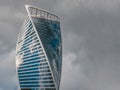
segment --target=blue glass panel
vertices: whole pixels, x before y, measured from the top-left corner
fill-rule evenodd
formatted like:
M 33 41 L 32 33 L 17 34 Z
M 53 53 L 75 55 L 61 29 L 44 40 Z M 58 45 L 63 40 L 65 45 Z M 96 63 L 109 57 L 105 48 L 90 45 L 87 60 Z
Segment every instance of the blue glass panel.
M 19 85 L 22 87 L 55 87 L 55 85 Z M 47 90 L 49 90 L 48 88 Z M 55 90 L 54 88 L 53 90 Z M 51 90 L 52 90 L 52 89 L 51 88 Z
M 39 74 L 35 74 L 37 75 L 28 75 L 20 76 L 18 75 L 19 78 L 23 78 L 30 77 L 39 77 Z
M 41 78 L 31 78 L 19 79 L 21 81 L 25 81 L 38 80 L 51 80 L 53 78 L 51 77 L 43 77 Z
M 34 81 L 30 82 L 20 82 L 20 84 L 33 84 L 31 85 L 37 84 L 40 82 L 38 81 Z
M 38 85 L 20 85 L 20 87 L 39 87 L 39 83 Z
M 32 74 L 39 73 L 39 71 L 33 71 L 29 72 L 18 72 L 19 75 L 27 74 L 25 75 L 29 74 Z
M 32 55 L 27 57 L 23 57 L 22 59 L 25 59 L 34 57 L 39 56 L 39 54 L 35 54 L 35 56 L 33 53 Z
M 52 69 L 54 77 L 56 81 L 56 82 L 60 82 L 60 79 L 59 79 L 61 75 L 61 71 L 62 57 L 62 53 L 61 40 L 60 25 L 60 23 L 56 21 L 49 20 L 42 18 L 32 17 L 34 18 L 32 18 L 38 33 L 41 40 L 44 48 L 46 52 L 48 59 L 50 63 L 50 65 Z
M 34 70 L 38 70 L 38 66 L 37 68 L 35 68 L 34 67 L 29 69 L 18 70 L 18 72 L 21 72 Z
M 33 64 L 35 65 L 31 65 L 20 67 L 18 68 L 21 69 L 32 67 L 38 67 L 40 65 L 38 64 Z

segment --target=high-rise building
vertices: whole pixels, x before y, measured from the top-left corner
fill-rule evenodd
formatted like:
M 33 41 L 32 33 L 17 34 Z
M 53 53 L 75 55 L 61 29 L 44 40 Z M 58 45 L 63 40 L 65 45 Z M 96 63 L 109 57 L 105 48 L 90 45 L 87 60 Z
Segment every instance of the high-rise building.
M 19 90 L 59 90 L 60 83 L 61 77 L 62 58 L 62 44 L 61 39 L 60 22 L 59 17 L 46 11 L 33 6 L 27 5 L 26 4 L 26 9 L 28 14 L 26 18 L 22 28 L 20 31 L 18 38 L 16 50 L 16 62 L 17 72 L 19 84 Z

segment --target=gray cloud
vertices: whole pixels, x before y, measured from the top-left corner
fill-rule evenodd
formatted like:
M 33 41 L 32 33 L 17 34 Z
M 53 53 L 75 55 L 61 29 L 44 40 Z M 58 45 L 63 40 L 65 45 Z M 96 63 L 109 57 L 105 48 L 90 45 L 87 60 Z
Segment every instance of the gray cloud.
M 79 78 L 83 78 L 82 80 L 76 79 L 77 76 L 75 77 L 70 76 L 73 78 L 73 82 L 78 82 L 73 84 L 77 90 L 114 90 L 112 89 L 117 90 L 120 88 L 119 86 L 120 82 L 119 77 L 120 72 L 119 69 L 119 63 L 120 63 L 119 59 L 120 49 L 119 51 L 120 45 L 120 41 L 119 43 L 120 35 L 119 37 L 120 31 L 119 32 L 120 25 L 119 27 L 120 22 L 119 17 L 120 17 L 119 6 L 119 0 L 109 1 L 111 0 L 91 0 L 87 1 L 87 0 L 82 1 L 82 0 L 73 1 L 67 0 L 64 0 L 58 4 L 57 8 L 60 10 L 58 11 L 59 15 L 61 15 L 63 22 L 62 26 L 65 30 L 63 34 L 64 50 L 66 53 L 70 53 L 70 52 L 75 54 L 77 58 L 73 61 L 71 66 L 73 70 L 73 73 L 75 73 L 75 66 L 79 66 L 78 74 Z M 74 90 L 71 88 L 72 89 L 68 88 L 73 85 L 70 85 L 70 83 L 69 78 L 71 78 L 69 77 L 65 79 L 70 86 L 69 87 L 64 85 L 68 89 L 64 88 L 66 90 Z M 69 72 L 67 70 L 63 72 L 67 73 L 66 74 Z M 82 77 L 83 74 L 85 78 Z M 67 74 L 69 75 L 71 75 L 71 74 Z
M 35 5 L 41 8 L 48 10 L 52 12 L 56 12 L 56 14 L 60 16 L 61 20 L 61 26 L 63 41 L 63 70 L 62 75 L 61 90 L 119 90 L 120 88 L 120 59 L 120 29 L 120 10 L 119 12 L 120 6 L 120 0 L 39 0 L 24 0 L 20 1 L 14 0 L 3 0 L 5 1 L 0 1 L 0 11 L 2 12 L 0 15 L 0 72 L 1 70 L 0 77 L 0 89 L 7 90 L 16 90 L 16 85 L 17 79 L 16 81 L 15 66 L 15 58 L 14 60 L 15 52 L 15 46 L 17 38 L 18 33 L 21 27 L 25 17 L 26 13 L 25 9 L 24 8 L 24 4 L 30 4 Z
M 2 89 L 3 90 L 15 90 L 17 81 L 16 76 L 16 74 L 12 72 L 15 72 L 15 59 L 14 54 L 15 56 L 15 52 L 13 49 L 12 51 L 5 53 L 1 54 L 0 57 L 0 72 L 1 70 L 0 77 L 0 90 Z

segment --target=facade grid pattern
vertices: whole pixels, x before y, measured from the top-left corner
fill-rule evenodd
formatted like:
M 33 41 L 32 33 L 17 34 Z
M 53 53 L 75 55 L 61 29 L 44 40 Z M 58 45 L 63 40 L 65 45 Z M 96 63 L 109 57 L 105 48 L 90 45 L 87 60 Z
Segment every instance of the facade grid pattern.
M 27 4 L 26 8 L 28 13 L 28 15 L 23 25 L 22 29 L 19 34 L 17 43 L 16 52 L 16 62 L 17 72 L 19 83 L 19 90 L 59 90 L 61 75 L 62 57 L 62 48 L 61 39 L 60 26 L 59 19 L 57 16 L 32 6 L 28 6 Z

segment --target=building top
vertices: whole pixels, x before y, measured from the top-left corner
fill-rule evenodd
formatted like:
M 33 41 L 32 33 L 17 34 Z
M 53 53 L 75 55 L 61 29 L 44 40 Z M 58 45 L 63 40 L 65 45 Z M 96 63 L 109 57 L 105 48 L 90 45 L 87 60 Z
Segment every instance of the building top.
M 28 15 L 29 16 L 35 17 L 44 18 L 50 20 L 56 21 L 60 21 L 59 17 L 58 16 L 47 11 L 33 6 L 29 5 L 25 5 Z

